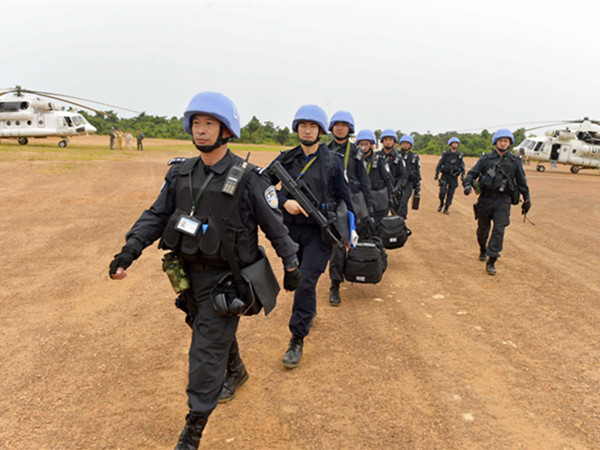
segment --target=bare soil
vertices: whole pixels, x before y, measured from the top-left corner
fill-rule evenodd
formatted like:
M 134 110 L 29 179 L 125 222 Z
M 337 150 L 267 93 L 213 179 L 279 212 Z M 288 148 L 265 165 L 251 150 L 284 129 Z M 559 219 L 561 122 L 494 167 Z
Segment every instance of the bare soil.
M 328 302 L 329 275 L 323 275 L 318 287 L 318 318 L 306 342 L 301 366 L 289 371 L 280 364 L 290 336 L 287 326 L 293 295 L 283 292 L 272 315 L 241 319 L 238 335 L 241 351 L 251 376 L 233 402 L 219 406 L 211 417 L 202 442 L 203 449 L 369 449 L 373 448 L 566 449 L 598 448 L 600 441 L 600 231 L 600 177 L 596 171 L 571 175 L 565 167 L 539 174 L 533 165 L 525 166 L 532 194 L 531 223 L 523 223 L 519 207 L 514 207 L 496 277 L 489 277 L 478 257 L 472 206 L 476 196 L 465 197 L 458 189 L 449 217 L 436 212 L 438 187 L 433 177 L 437 156 L 422 156 L 423 183 L 421 209 L 409 212 L 408 225 L 414 233 L 404 248 L 389 252 L 389 266 L 380 285 L 343 284 L 341 306 L 333 309 Z M 65 161 L 58 148 L 42 147 L 56 156 L 37 157 L 40 147 L 22 147 L 4 140 L 0 147 L 0 231 L 2 275 L 0 297 L 0 447 L 14 449 L 173 448 L 187 412 L 185 389 L 190 330 L 173 304 L 174 295 L 160 267 L 161 251 L 150 246 L 119 283 L 108 278 L 108 264 L 123 244 L 125 232 L 156 197 L 171 156 L 194 156 L 196 150 L 169 152 L 168 143 L 146 139 L 146 152 L 108 151 L 92 159 Z M 265 166 L 276 154 L 258 151 L 251 156 L 252 163 Z M 72 138 L 73 144 L 108 144 L 108 137 Z M 267 244 L 276 273 L 282 274 L 281 263 Z

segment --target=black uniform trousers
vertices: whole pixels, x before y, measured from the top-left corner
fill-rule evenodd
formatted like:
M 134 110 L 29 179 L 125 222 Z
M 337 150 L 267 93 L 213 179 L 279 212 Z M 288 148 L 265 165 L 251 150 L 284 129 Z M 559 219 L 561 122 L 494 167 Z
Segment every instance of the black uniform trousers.
M 454 177 L 449 174 L 442 174 L 439 183 L 439 195 L 440 205 L 448 207 L 452 204 L 452 202 L 456 187 L 458 186 L 458 182 L 457 177 Z
M 488 257 L 499 257 L 503 247 L 504 232 L 506 227 L 510 224 L 510 217 L 511 199 L 509 195 L 502 194 L 498 194 L 491 196 L 485 196 L 483 193 L 479 198 L 477 204 L 477 216 L 478 220 L 477 235 L 477 239 L 481 251 L 485 250 Z M 493 220 L 493 227 L 490 237 L 490 229 Z
M 239 320 L 238 316 L 224 317 L 218 316 L 213 306 L 210 296 L 210 292 L 218 281 L 230 271 L 226 269 L 222 269 L 205 271 L 190 270 L 191 288 L 198 306 L 198 313 L 193 324 L 192 339 L 189 354 L 189 377 L 187 390 L 189 411 L 192 415 L 207 418 L 216 407 L 224 383 L 229 352 L 237 350 L 236 333 Z
M 392 208 L 392 213 L 401 217 L 405 220 L 407 219 L 408 203 L 410 198 L 413 193 L 413 189 L 410 183 L 403 188 L 400 200 L 398 204 L 395 208 Z
M 302 278 L 301 283 L 294 293 L 294 301 L 292 315 L 289 324 L 289 329 L 293 335 L 303 338 L 309 334 L 310 324 L 316 311 L 316 287 L 319 277 L 325 270 L 331 254 L 331 246 L 323 242 L 321 238 L 321 228 L 317 225 L 306 224 L 298 225 L 286 222 L 289 232 L 289 236 L 299 245 L 298 256 Z

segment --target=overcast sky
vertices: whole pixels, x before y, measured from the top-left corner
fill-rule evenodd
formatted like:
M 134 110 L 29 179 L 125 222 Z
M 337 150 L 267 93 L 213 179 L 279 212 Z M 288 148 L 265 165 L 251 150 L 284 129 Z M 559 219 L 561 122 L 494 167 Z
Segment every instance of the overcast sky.
M 430 2 L 182 2 L 20 2 L 2 3 L 0 20 L 3 45 L 0 75 L 0 89 L 15 86 L 82 97 L 162 116 L 181 116 L 191 97 L 202 90 L 222 91 L 237 104 L 243 126 L 253 115 L 282 127 L 290 125 L 297 108 L 310 102 L 322 106 L 329 116 L 341 108 L 353 113 L 357 128 L 392 129 L 434 133 L 520 123 L 590 117 L 600 120 L 600 2 L 517 1 L 513 2 L 458 1 Z M 122 111 L 122 118 L 133 115 Z

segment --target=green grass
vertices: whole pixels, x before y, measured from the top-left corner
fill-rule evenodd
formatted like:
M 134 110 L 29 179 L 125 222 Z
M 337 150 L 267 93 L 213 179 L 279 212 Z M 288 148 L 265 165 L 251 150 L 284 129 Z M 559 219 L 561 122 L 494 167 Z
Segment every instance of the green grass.
M 108 147 L 108 140 L 106 145 L 71 143 L 65 148 L 60 148 L 55 141 L 40 142 L 36 140 L 23 147 L 14 141 L 3 139 L 0 144 L 0 162 L 28 162 L 43 171 L 59 172 L 82 169 L 88 167 L 99 161 L 125 161 L 136 160 L 149 153 L 165 154 L 165 157 L 175 156 L 192 157 L 198 153 L 190 141 L 154 140 L 145 144 L 143 153 L 132 150 L 119 150 L 111 151 Z M 278 151 L 285 147 L 269 145 L 259 145 L 232 143 L 229 148 L 237 153 L 268 151 Z

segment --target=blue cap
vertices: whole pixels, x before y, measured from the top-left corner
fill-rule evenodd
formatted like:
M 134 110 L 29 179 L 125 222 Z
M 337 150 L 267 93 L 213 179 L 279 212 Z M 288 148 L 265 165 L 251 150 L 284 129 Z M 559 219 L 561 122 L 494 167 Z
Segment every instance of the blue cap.
M 340 122 L 344 122 L 348 124 L 350 133 L 354 133 L 355 128 L 353 116 L 350 112 L 340 110 L 335 113 L 332 117 L 329 123 L 329 131 L 331 132 L 335 123 Z
M 199 114 L 205 114 L 216 118 L 230 131 L 235 138 L 240 138 L 241 134 L 239 114 L 235 105 L 229 98 L 222 94 L 215 92 L 210 92 L 202 92 L 193 97 L 184 113 L 184 126 L 185 132 L 191 135 L 191 120 L 194 115 Z
M 296 113 L 294 119 L 292 123 L 292 130 L 297 133 L 298 123 L 304 121 L 310 121 L 318 124 L 321 128 L 324 134 L 327 134 L 327 116 L 325 112 L 320 106 L 310 104 L 301 106 Z

